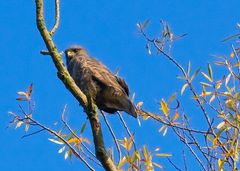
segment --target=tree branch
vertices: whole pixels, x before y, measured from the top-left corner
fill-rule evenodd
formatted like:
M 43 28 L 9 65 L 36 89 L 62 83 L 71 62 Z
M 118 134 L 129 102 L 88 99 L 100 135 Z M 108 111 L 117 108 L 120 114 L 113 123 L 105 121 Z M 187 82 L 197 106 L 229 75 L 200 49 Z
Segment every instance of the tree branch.
M 55 23 L 51 31 L 50 30 L 50 35 L 53 36 L 53 35 L 57 29 L 59 25 L 60 17 L 60 7 L 59 0 L 55 0 Z
M 91 99 L 87 98 L 85 94 L 81 91 L 72 78 L 65 67 L 64 68 L 64 64 L 62 60 L 62 55 L 58 52 L 57 48 L 52 39 L 51 35 L 47 29 L 44 21 L 43 12 L 43 0 L 35 0 L 36 4 L 36 17 L 37 27 L 40 33 L 51 56 L 56 68 L 57 68 L 58 73 L 57 74 L 59 78 L 63 83 L 65 86 L 72 94 L 77 100 L 84 109 L 89 119 L 91 125 L 93 136 L 95 147 L 95 152 L 97 157 L 102 164 L 105 169 L 109 171 L 115 171 L 117 170 L 115 165 L 113 161 L 109 158 L 106 152 L 104 144 L 103 139 L 100 122 L 98 116 L 97 108 L 95 104 L 94 103 L 93 104 Z

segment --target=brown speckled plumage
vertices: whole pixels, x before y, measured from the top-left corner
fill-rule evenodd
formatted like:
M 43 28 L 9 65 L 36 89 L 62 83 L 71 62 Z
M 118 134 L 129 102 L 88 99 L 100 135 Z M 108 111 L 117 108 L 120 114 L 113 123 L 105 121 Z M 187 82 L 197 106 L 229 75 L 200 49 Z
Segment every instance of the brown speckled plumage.
M 136 110 L 132 103 L 129 99 L 129 90 L 127 85 L 123 79 L 114 75 L 109 71 L 107 67 L 95 59 L 90 57 L 87 53 L 86 50 L 81 47 L 72 47 L 65 51 L 67 63 L 67 68 L 70 74 L 84 94 L 91 97 L 95 102 L 99 109 L 109 113 L 113 113 L 117 111 L 124 111 L 133 116 L 133 117 L 137 117 Z

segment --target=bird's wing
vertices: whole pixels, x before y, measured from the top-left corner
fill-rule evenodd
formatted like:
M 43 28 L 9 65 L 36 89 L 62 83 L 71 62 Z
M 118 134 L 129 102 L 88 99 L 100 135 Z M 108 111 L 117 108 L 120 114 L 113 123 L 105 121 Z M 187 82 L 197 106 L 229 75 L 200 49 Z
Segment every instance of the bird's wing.
M 117 77 L 110 72 L 107 67 L 95 59 L 94 58 L 90 58 L 92 59 L 90 60 L 85 64 L 88 69 L 89 69 L 92 74 L 93 80 L 94 80 L 98 82 L 103 86 L 107 87 L 116 91 L 116 93 L 122 93 L 127 94 L 129 93 L 128 88 L 125 82 L 121 79 Z M 91 67 L 88 67 L 89 66 Z
M 124 90 L 127 95 L 129 96 L 129 89 L 124 79 L 121 78 L 117 76 L 115 76 L 117 81 Z

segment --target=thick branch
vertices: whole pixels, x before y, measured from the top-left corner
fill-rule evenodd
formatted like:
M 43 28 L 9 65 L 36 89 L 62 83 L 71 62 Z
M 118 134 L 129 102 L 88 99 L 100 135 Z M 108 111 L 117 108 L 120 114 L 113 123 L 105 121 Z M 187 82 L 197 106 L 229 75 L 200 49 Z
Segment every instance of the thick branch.
M 64 66 L 61 56 L 52 40 L 51 36 L 48 31 L 45 24 L 43 16 L 43 0 L 36 0 L 36 12 L 37 16 L 36 20 L 38 29 L 42 37 L 49 52 L 56 67 L 58 71 L 58 76 L 62 81 L 66 87 L 74 96 L 80 103 L 83 106 L 87 106 L 87 99 L 86 97 L 78 87 L 75 83 L 74 81 L 69 74 L 67 70 Z
M 52 58 L 53 61 L 58 71 L 58 76 L 64 84 L 66 88 L 67 88 L 83 107 L 88 117 L 91 124 L 94 141 L 96 153 L 97 158 L 99 159 L 103 166 L 107 171 L 117 171 L 116 167 L 112 160 L 108 157 L 105 149 L 103 139 L 100 122 L 98 116 L 97 108 L 95 104 L 94 105 L 90 99 L 89 103 L 88 104 L 88 100 L 84 93 L 80 90 L 78 86 L 77 86 L 65 67 L 61 57 L 61 55 L 58 51 L 52 39 L 50 34 L 47 29 L 44 21 L 43 12 L 43 0 L 36 0 L 36 20 L 38 29 Z

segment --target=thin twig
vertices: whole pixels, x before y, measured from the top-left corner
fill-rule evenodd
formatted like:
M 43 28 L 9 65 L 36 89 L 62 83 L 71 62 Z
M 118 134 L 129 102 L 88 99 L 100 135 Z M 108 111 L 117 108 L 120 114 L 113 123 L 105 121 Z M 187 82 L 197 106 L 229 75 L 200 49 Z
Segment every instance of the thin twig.
M 181 171 L 183 171 L 177 166 L 175 166 L 177 165 L 173 162 L 171 160 L 168 156 L 167 158 L 169 162 L 176 170 Z
M 39 130 L 29 134 L 27 134 L 21 137 L 22 139 L 36 134 L 41 132 L 45 130 L 46 129 L 41 129 Z
M 171 56 L 162 50 L 162 48 L 158 46 L 157 41 L 157 39 L 151 39 L 145 34 L 144 30 L 140 28 L 140 31 L 144 37 L 148 42 L 152 42 L 155 48 L 160 52 L 169 60 L 175 65 L 179 68 L 183 75 L 186 79 L 186 81 L 190 89 L 194 96 L 194 97 L 198 97 L 198 96 L 192 84 L 190 79 L 182 66 Z M 229 154 L 229 151 L 223 144 L 216 134 L 211 124 L 211 121 L 207 112 L 200 100 L 199 98 L 196 98 L 196 100 L 200 108 L 203 113 L 209 127 L 210 132 L 208 133 L 212 133 L 215 139 L 216 138 L 217 138 L 217 142 L 221 145 L 220 146 L 223 150 L 225 152 L 228 154 Z M 234 161 L 234 160 L 232 156 L 230 156 L 230 157 L 233 163 Z
M 113 138 L 118 151 L 118 155 L 119 159 L 118 163 L 121 161 L 122 157 L 122 156 L 119 144 L 117 139 L 111 126 L 106 117 L 104 112 L 101 110 L 100 111 L 108 128 Z
M 41 50 L 40 53 L 40 54 L 45 55 L 50 55 L 50 52 L 45 50 Z
M 57 29 L 59 25 L 60 17 L 60 5 L 59 0 L 55 0 L 55 23 L 52 29 L 49 34 L 52 36 L 53 36 L 53 35 Z
M 77 158 L 79 158 L 91 171 L 95 171 L 94 170 L 89 164 L 76 150 L 76 149 L 73 148 L 71 144 L 66 141 L 68 140 L 66 140 L 58 134 L 58 133 L 47 127 L 35 120 L 31 117 L 28 116 L 20 104 L 19 106 L 22 112 L 25 116 L 27 118 L 33 122 L 37 125 L 51 134 L 52 134 L 62 141 L 66 145 L 70 148 Z
M 142 112 L 151 118 L 157 121 L 162 123 L 163 124 L 168 126 L 177 128 L 182 130 L 189 131 L 196 133 L 207 135 L 205 134 L 212 134 L 209 132 L 200 130 L 192 129 L 180 126 L 174 124 L 169 121 L 167 122 L 162 119 L 161 118 L 156 116 L 156 115 L 149 112 L 147 112 L 141 109 L 141 113 Z
M 182 152 L 183 154 L 183 160 L 185 171 L 189 170 L 187 168 L 186 157 L 184 149 Z
M 65 105 L 61 116 L 61 120 L 66 128 L 70 131 L 72 135 L 78 139 L 81 143 L 81 144 L 88 152 L 89 153 L 95 158 L 96 158 L 96 155 L 82 142 L 80 137 L 74 132 L 65 120 L 64 117 L 64 115 L 66 111 L 67 105 Z M 98 162 L 92 159 L 93 161 L 102 167 L 101 163 Z M 90 158 L 89 156 L 88 158 Z
M 135 152 L 137 149 L 135 141 L 132 134 L 131 133 L 127 125 L 120 112 L 118 110 L 117 113 L 120 119 L 123 124 L 123 125 L 127 132 L 130 138 L 131 136 L 132 138 L 133 143 L 134 147 Z

